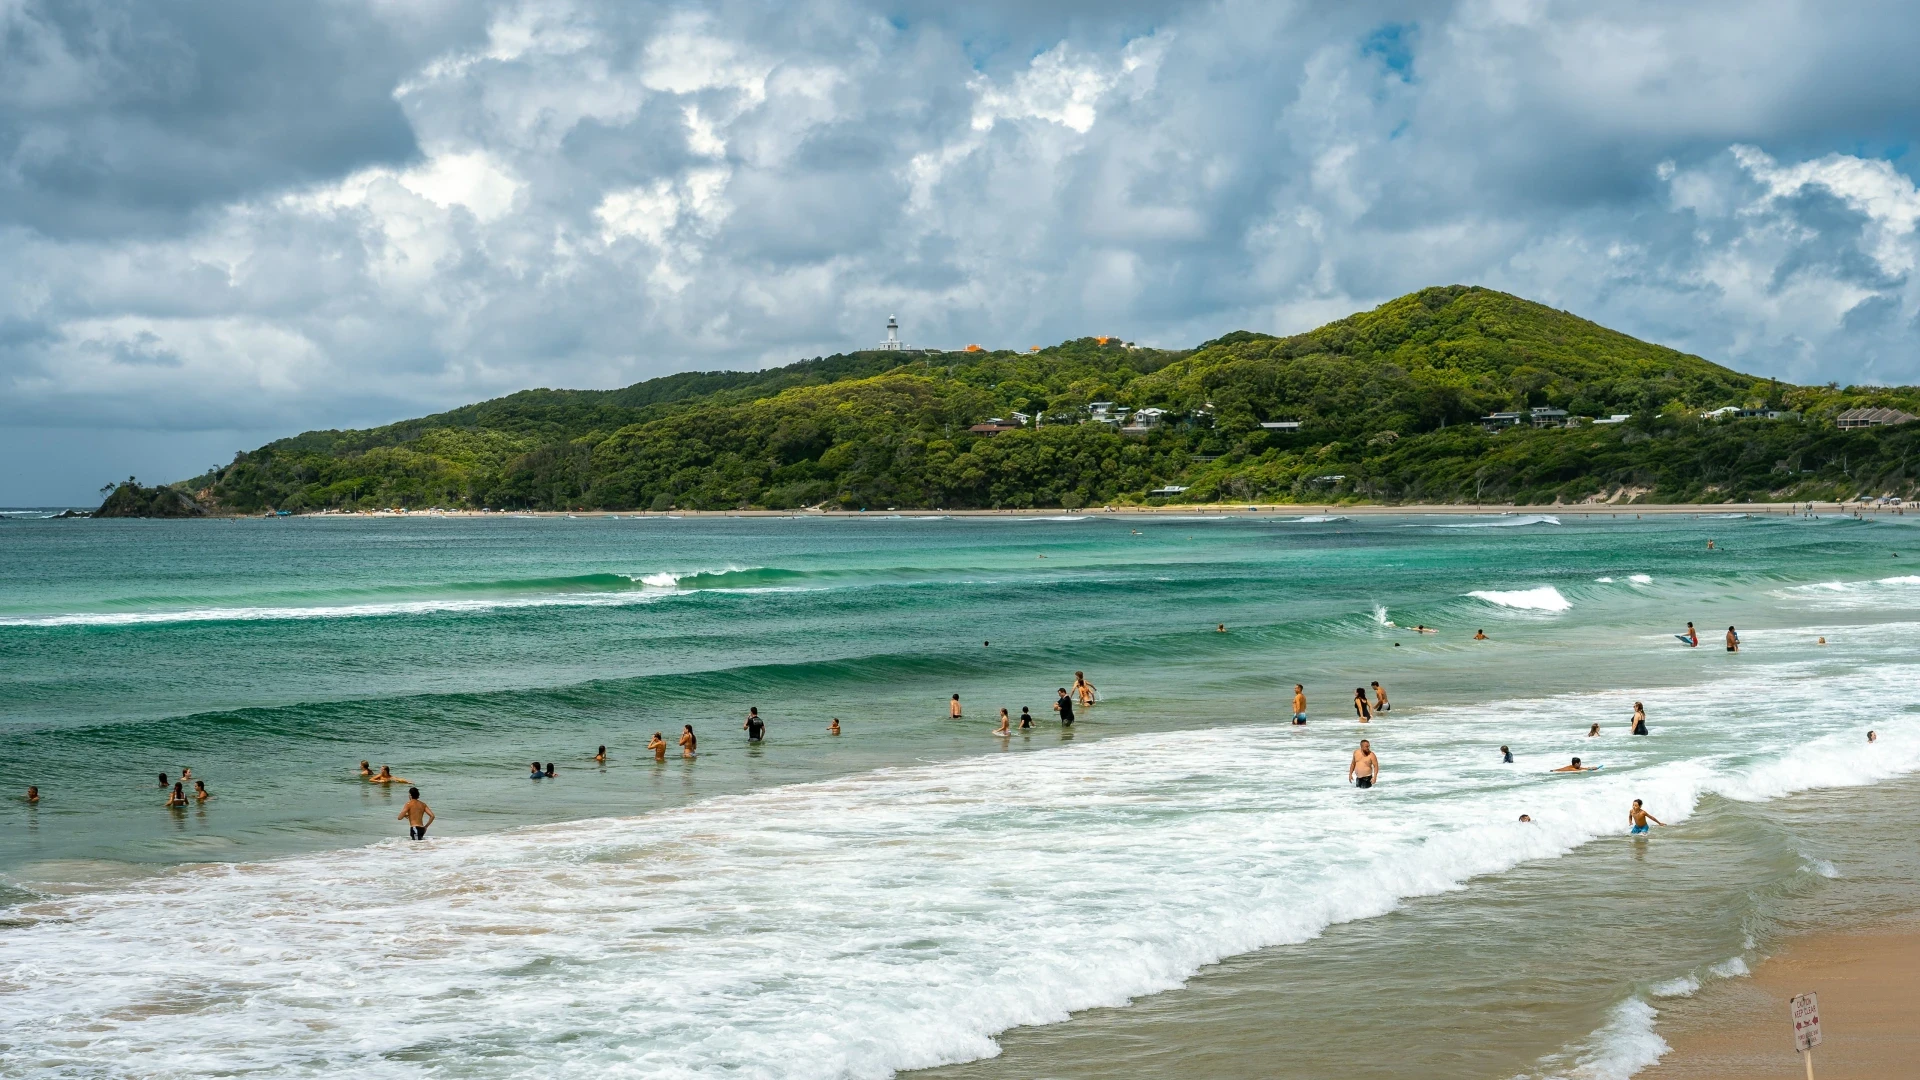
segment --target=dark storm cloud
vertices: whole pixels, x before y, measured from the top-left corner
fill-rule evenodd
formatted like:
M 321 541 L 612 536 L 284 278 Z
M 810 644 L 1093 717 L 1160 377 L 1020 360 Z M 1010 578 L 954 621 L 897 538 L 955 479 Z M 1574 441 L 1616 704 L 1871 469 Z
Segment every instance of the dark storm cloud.
M 47 426 L 277 430 L 376 422 L 533 385 L 609 386 L 688 367 L 749 366 L 870 344 L 893 312 L 916 343 L 1026 346 L 1094 332 L 1183 346 L 1237 327 L 1295 331 L 1428 284 L 1472 281 L 1510 290 L 1742 368 L 1803 380 L 1915 380 L 1919 201 L 1907 161 L 1920 91 L 1920 18 L 1900 4 L 1461 1 L 1454 3 L 1009 3 L 507 0 L 496 3 L 76 4 L 0 1 L 0 416 Z

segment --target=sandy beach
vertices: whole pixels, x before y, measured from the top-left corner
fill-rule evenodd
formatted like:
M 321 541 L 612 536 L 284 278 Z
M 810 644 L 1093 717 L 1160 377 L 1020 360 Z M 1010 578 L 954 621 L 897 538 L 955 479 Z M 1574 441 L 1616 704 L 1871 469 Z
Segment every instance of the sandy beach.
M 1639 1075 L 1646 1080 L 1750 1080 L 1804 1077 L 1804 1065 L 1792 1047 L 1787 1001 L 1794 995 L 1811 992 L 1819 994 L 1824 1040 L 1814 1053 L 1815 1075 L 1823 1080 L 1876 1080 L 1920 1075 L 1920 923 L 1900 922 L 1858 932 L 1816 934 L 1793 938 L 1782 951 L 1759 965 L 1751 978 L 1727 980 L 1702 992 L 1692 1008 L 1673 1012 L 1671 1026 L 1664 1016 L 1659 1031 L 1674 1048 L 1658 1065 Z
M 578 510 L 571 511 L 496 510 L 492 511 L 424 509 L 412 510 L 322 511 L 310 516 L 485 516 L 673 518 L 690 517 L 869 517 L 880 515 L 961 517 L 1030 517 L 1036 515 L 1233 515 L 1250 513 L 1314 516 L 1377 516 L 1543 514 L 1578 517 L 1747 515 L 1852 514 L 1900 516 L 1905 508 L 1861 503 L 1796 503 L 1631 504 L 1605 502 L 1527 506 L 1508 504 L 1298 504 L 1279 503 L 1182 504 L 1085 508 L 951 509 L 872 507 L 865 510 L 762 509 L 641 511 Z

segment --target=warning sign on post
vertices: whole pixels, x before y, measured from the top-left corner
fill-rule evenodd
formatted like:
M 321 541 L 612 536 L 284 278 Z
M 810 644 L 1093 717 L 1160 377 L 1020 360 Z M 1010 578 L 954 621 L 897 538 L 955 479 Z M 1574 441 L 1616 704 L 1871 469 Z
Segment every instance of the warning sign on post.
M 1821 1025 L 1816 994 L 1809 993 L 1791 998 L 1790 1009 L 1793 1025 L 1796 1051 L 1807 1051 L 1821 1042 Z

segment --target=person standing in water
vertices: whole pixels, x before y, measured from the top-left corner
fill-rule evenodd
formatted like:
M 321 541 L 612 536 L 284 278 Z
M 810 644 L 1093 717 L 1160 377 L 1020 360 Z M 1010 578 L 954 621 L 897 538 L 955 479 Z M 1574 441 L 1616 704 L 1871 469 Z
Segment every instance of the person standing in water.
M 30 805 L 36 804 L 41 800 L 37 786 L 29 785 L 24 801 Z
M 1508 746 L 1503 745 L 1499 748 L 1502 756 L 1502 763 L 1513 763 L 1514 759 L 1512 754 Z
M 666 755 L 667 747 L 662 732 L 655 731 L 646 747 L 653 752 L 656 763 L 664 763 Z
M 696 754 L 697 740 L 693 729 L 689 723 L 683 726 L 683 732 L 677 741 L 683 752 L 683 758 L 690 759 L 694 758 Z
M 1665 823 L 1652 815 L 1644 809 L 1641 799 L 1635 799 L 1628 815 L 1630 823 L 1630 834 L 1642 835 L 1650 833 L 1648 822 L 1665 827 Z
M 1034 722 L 1031 716 L 1029 707 L 1022 707 L 1022 713 L 1020 718 L 1019 729 L 1024 732 L 1031 731 L 1034 727 Z
M 1647 719 L 1643 704 L 1636 700 L 1633 710 L 1631 735 L 1644 736 L 1649 734 L 1647 727 Z
M 539 780 L 545 778 L 545 773 L 540 762 L 534 760 L 530 765 L 529 780 Z
M 959 720 L 962 716 L 962 708 L 959 695 L 956 693 L 951 696 L 949 709 L 950 713 L 950 718 Z
M 1382 714 L 1390 711 L 1391 706 L 1386 693 L 1380 683 L 1376 680 L 1371 683 L 1371 688 L 1375 697 L 1373 711 L 1377 714 Z
M 1073 690 L 1083 707 L 1090 707 L 1097 699 L 1096 688 L 1087 682 L 1083 672 L 1076 671 Z
M 1058 715 L 1063 726 L 1071 726 L 1074 721 L 1074 710 L 1073 699 L 1066 688 L 1059 688 L 1057 700 L 1054 709 Z
M 1472 640 L 1488 640 L 1488 636 L 1484 633 L 1484 629 L 1482 628 L 1477 630 Z
M 1307 722 L 1307 701 L 1304 691 L 1303 684 L 1295 684 L 1292 702 L 1292 723 L 1297 726 L 1304 726 Z
M 596 754 L 591 759 L 598 763 L 604 764 L 607 757 L 607 749 L 605 745 L 600 745 Z
M 1699 639 L 1698 634 L 1693 623 L 1689 621 L 1684 635 L 1682 635 L 1687 641 L 1690 647 L 1697 647 L 1699 643 Z
M 1379 776 L 1380 766 L 1377 756 L 1372 751 L 1368 740 L 1362 739 L 1358 748 L 1351 755 L 1348 778 L 1357 788 L 1368 789 L 1374 786 Z
M 1598 737 L 1600 734 L 1600 726 L 1598 722 L 1594 722 L 1590 727 L 1590 729 L 1587 734 L 1587 737 Z
M 1726 651 L 1732 653 L 1739 651 L 1740 641 L 1739 637 L 1734 626 L 1730 625 L 1727 630 L 1725 637 Z
M 828 731 L 829 736 L 839 736 L 841 732 L 840 724 L 836 716 L 830 720 Z
M 206 788 L 203 780 L 194 780 L 195 789 L 193 797 L 197 801 L 203 802 L 212 796 Z
M 1372 716 L 1365 690 L 1361 688 L 1355 688 L 1353 704 L 1359 723 L 1369 723 Z
M 163 772 L 158 774 L 158 786 L 161 788 L 167 788 L 169 784 L 168 774 Z
M 435 816 L 429 807 L 421 798 L 419 789 L 412 786 L 409 790 L 409 800 L 397 815 L 397 819 L 406 819 L 409 823 L 409 836 L 411 840 L 418 841 L 425 839 L 428 827 L 434 822 Z
M 758 714 L 757 707 L 751 707 L 748 715 L 743 725 L 743 729 L 747 731 L 750 742 L 759 742 L 763 740 L 765 731 L 765 724 Z
M 1003 707 L 999 711 L 999 725 L 992 734 L 1000 736 L 1008 736 L 1012 733 L 1011 720 L 1008 709 Z
M 166 806 L 170 808 L 177 808 L 184 807 L 189 803 L 183 791 L 184 785 L 176 782 L 171 789 Z

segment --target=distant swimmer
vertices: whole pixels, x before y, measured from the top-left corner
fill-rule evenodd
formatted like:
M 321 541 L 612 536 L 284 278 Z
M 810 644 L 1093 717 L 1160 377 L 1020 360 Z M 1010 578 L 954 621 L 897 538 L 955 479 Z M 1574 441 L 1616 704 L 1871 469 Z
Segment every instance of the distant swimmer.
M 1685 634 L 1674 635 L 1691 647 L 1697 647 L 1699 643 L 1699 637 L 1694 625 L 1692 622 L 1688 622 Z
M 1640 799 L 1635 799 L 1628 815 L 1631 825 L 1630 834 L 1646 834 L 1650 833 L 1648 822 L 1665 827 L 1665 823 L 1645 810 Z
M 1649 734 L 1647 727 L 1647 719 L 1643 704 L 1637 700 L 1634 705 L 1631 730 L 1630 734 L 1638 736 L 1644 736 Z
M 1598 737 L 1600 734 L 1600 726 L 1598 722 L 1596 722 L 1591 725 L 1589 730 L 1587 733 L 1587 737 Z
M 421 799 L 419 789 L 415 787 L 409 789 L 409 800 L 397 815 L 397 819 L 406 819 L 409 823 L 409 836 L 411 840 L 417 841 L 425 839 L 428 827 L 434 822 L 435 816 L 426 803 Z
M 742 728 L 747 731 L 750 742 L 758 742 L 763 740 L 765 731 L 765 724 L 757 712 L 757 707 L 751 707 Z
M 189 804 L 181 784 L 176 782 L 171 788 L 166 807 L 173 808 L 184 807 Z
M 668 745 L 664 740 L 662 732 L 655 731 L 646 747 L 653 752 L 656 763 L 665 762 Z
M 983 647 L 990 647 L 990 640 L 983 640 Z
M 691 724 L 683 725 L 683 731 L 678 740 L 678 744 L 682 749 L 684 758 L 690 759 L 696 756 L 697 740 Z
M 1584 766 L 1580 757 L 1573 757 L 1570 764 L 1550 771 L 1556 773 L 1566 773 L 1592 771 L 1596 771 L 1602 766 Z
M 374 775 L 374 771 L 371 767 L 368 761 L 363 759 L 359 768 L 359 774 L 362 779 L 369 779 Z
M 1514 759 L 1511 751 L 1507 745 L 1500 746 L 1500 752 L 1502 756 L 1502 763 L 1513 763 Z
M 840 724 L 837 717 L 831 719 L 827 730 L 830 736 L 839 736 L 841 732 Z
M 1478 629 L 1472 640 L 1488 640 L 1488 636 L 1485 634 L 1484 629 Z
M 546 775 L 540 762 L 535 761 L 530 764 L 529 779 L 535 780 L 544 779 Z
M 1071 726 L 1074 721 L 1074 712 L 1073 699 L 1066 688 L 1059 688 L 1057 701 L 1054 706 L 1054 710 L 1058 715 L 1063 726 Z
M 1351 757 L 1348 778 L 1357 788 L 1367 789 L 1373 787 L 1377 781 L 1380 770 L 1379 760 L 1370 747 L 1370 741 L 1363 739 Z
M 168 774 L 163 772 L 158 774 L 158 787 L 165 788 L 169 786 Z
M 1373 706 L 1373 710 L 1376 714 L 1390 712 L 1391 706 L 1385 690 L 1377 680 L 1370 683 L 1375 699 Z
M 29 785 L 24 801 L 29 805 L 36 804 L 41 800 L 37 786 Z
M 1725 637 L 1726 651 L 1730 653 L 1739 651 L 1740 641 L 1739 637 L 1734 627 L 1730 625 L 1727 630 Z
M 1216 632 L 1221 633 L 1226 633 L 1226 628 L 1223 623 L 1216 625 Z
M 190 767 L 183 767 L 179 779 L 183 782 L 191 781 L 193 779 Z
M 1531 817 L 1526 814 L 1521 814 L 1517 820 L 1521 823 L 1531 823 L 1532 821 Z
M 1012 734 L 1011 719 L 1008 709 L 1003 707 L 999 711 L 999 725 L 992 734 L 1000 736 L 1008 736 Z
M 1294 725 L 1301 726 L 1307 724 L 1307 701 L 1302 684 L 1295 684 L 1292 705 L 1293 710 L 1292 721 Z
M 370 782 L 379 783 L 411 783 L 404 778 L 396 777 L 391 774 L 390 766 L 383 764 L 378 773 L 370 778 Z
M 1710 551 L 1715 549 L 1715 541 L 1710 539 L 1706 543 L 1706 548 Z
M 1083 672 L 1076 671 L 1073 691 L 1079 699 L 1082 706 L 1089 707 L 1097 700 L 1096 688 L 1086 680 Z
M 607 749 L 605 745 L 601 745 L 592 759 L 596 762 L 604 764 L 607 758 Z
M 545 777 L 549 779 L 557 777 L 557 770 L 554 762 L 547 762 L 545 770 Z
M 1364 688 L 1356 688 L 1354 693 L 1353 706 L 1359 723 L 1369 723 L 1372 717 L 1372 713 Z
M 1877 736 L 1875 731 L 1871 730 L 1867 733 L 1867 742 L 1871 744 L 1877 742 Z
M 197 801 L 203 802 L 212 796 L 206 788 L 203 780 L 194 780 L 195 788 L 193 798 Z
M 1418 633 L 1434 634 L 1438 632 L 1437 629 L 1424 626 L 1424 624 L 1416 624 L 1413 630 Z
M 952 695 L 949 706 L 950 718 L 957 719 L 962 718 L 962 708 L 959 695 L 957 693 Z
M 1034 721 L 1030 714 L 1030 707 L 1022 707 L 1021 715 L 1019 725 L 1019 729 L 1023 731 L 1029 731 L 1033 729 L 1034 725 Z
M 1823 646 L 1827 644 L 1827 642 L 1824 636 L 1820 636 L 1817 641 L 1817 645 Z

